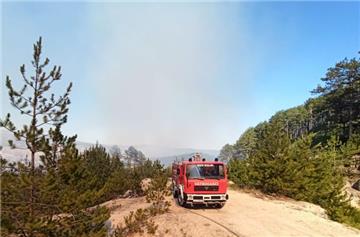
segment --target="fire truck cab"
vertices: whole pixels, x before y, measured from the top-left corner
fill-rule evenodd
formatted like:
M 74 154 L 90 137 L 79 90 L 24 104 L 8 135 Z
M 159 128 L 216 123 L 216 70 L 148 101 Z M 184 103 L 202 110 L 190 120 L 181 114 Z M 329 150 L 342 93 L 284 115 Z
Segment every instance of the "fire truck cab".
M 217 160 L 213 161 L 205 161 L 198 152 L 186 161 L 174 162 L 172 166 L 172 187 L 173 195 L 181 206 L 189 205 L 193 206 L 198 204 L 213 205 L 220 208 L 223 207 L 228 199 L 227 188 L 227 178 L 226 167 L 224 163 Z

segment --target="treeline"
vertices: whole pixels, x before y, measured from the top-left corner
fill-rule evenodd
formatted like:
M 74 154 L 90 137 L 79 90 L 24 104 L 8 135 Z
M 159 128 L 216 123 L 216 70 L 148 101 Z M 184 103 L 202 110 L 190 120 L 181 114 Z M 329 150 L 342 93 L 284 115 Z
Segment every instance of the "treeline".
M 5 159 L 1 159 L 1 233 L 6 236 L 11 233 L 16 233 L 21 236 L 106 236 L 107 230 L 104 225 L 109 216 L 109 210 L 96 206 L 102 203 L 125 194 L 132 195 L 145 195 L 141 186 L 141 181 L 146 178 L 156 178 L 166 176 L 166 171 L 159 162 L 146 159 L 139 163 L 129 166 L 115 154 L 111 155 L 100 145 L 96 145 L 80 153 L 73 144 L 66 144 L 55 163 L 47 164 L 43 163 L 35 168 L 35 176 L 31 175 L 30 165 L 22 163 L 8 163 Z M 35 187 L 33 199 L 30 203 L 31 184 Z
M 324 83 L 311 92 L 317 97 L 311 98 L 302 105 L 286 110 L 278 112 L 267 121 L 260 123 L 254 127 L 247 129 L 233 145 L 228 144 L 223 147 L 220 156 L 223 160 L 227 160 L 230 168 L 230 179 L 240 186 L 259 189 L 266 193 L 285 195 L 293 198 L 318 204 L 326 209 L 330 218 L 360 228 L 360 210 L 350 206 L 348 197 L 343 190 L 346 180 L 359 180 L 360 158 L 360 58 L 354 58 L 350 60 L 345 59 L 328 70 L 325 77 L 321 79 Z
M 67 122 L 67 114 L 70 101 L 71 82 L 63 95 L 56 99 L 51 90 L 55 82 L 61 79 L 61 67 L 54 66 L 47 74 L 44 70 L 49 63 L 49 59 L 41 60 L 42 44 L 41 39 L 35 43 L 32 63 L 34 74 L 28 78 L 24 64 L 20 69 L 24 85 L 19 90 L 15 89 L 9 77 L 5 78 L 11 105 L 29 122 L 21 126 L 16 126 L 12 119 L 10 114 L 0 121 L 0 126 L 10 131 L 16 139 L 24 141 L 30 156 L 29 162 L 8 163 L 5 157 L 0 157 L 1 199 L 1 236 L 43 237 L 77 236 L 108 236 L 108 231 L 105 227 L 105 223 L 109 218 L 110 214 L 107 208 L 99 206 L 102 202 L 118 197 L 123 194 L 140 195 L 144 194 L 140 184 L 144 178 L 154 178 L 148 196 L 154 204 L 151 206 L 152 214 L 161 212 L 167 208 L 162 199 L 154 199 L 155 194 L 165 189 L 167 179 L 166 171 L 158 161 L 154 162 L 148 159 L 139 151 L 132 146 L 123 153 L 115 146 L 108 153 L 105 148 L 98 144 L 80 153 L 75 144 L 76 136 L 69 137 L 62 135 L 61 126 Z M 132 231 L 126 226 L 118 229 L 117 237 Z M 157 229 L 154 224 L 143 220 L 139 225 L 147 224 L 152 232 Z M 16 149 L 14 141 L 9 141 L 9 145 Z M 136 223 L 129 217 L 128 223 Z

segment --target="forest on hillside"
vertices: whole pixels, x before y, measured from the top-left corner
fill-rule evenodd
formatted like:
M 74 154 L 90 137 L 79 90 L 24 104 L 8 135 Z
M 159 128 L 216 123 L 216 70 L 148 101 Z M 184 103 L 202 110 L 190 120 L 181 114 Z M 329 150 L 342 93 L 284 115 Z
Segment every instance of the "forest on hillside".
M 302 105 L 278 112 L 267 121 L 262 122 L 253 127 L 247 129 L 234 144 L 227 144 L 221 149 L 220 158 L 228 162 L 230 169 L 230 177 L 238 186 L 258 189 L 266 193 L 284 195 L 289 197 L 314 203 L 319 205 L 326 209 L 331 219 L 360 228 L 360 210 L 349 205 L 349 197 L 343 190 L 345 182 L 350 182 L 354 186 L 359 185 L 360 173 L 360 58 L 345 59 L 328 69 L 320 84 L 311 92 L 312 96 Z

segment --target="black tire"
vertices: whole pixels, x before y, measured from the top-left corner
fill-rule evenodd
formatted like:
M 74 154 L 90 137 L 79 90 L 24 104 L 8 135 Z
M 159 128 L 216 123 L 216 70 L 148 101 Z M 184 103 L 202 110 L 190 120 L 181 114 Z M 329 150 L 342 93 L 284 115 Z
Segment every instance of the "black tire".
M 178 191 L 177 190 L 173 190 L 173 196 L 176 200 L 178 197 Z
M 182 199 L 180 194 L 178 194 L 177 201 L 179 206 L 185 207 L 186 204 L 184 200 Z

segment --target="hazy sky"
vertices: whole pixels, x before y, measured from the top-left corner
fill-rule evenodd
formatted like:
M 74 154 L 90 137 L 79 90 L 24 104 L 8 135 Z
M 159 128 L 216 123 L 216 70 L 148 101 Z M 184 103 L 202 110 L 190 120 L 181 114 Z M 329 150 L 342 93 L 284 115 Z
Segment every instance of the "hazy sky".
M 76 133 L 81 141 L 111 144 L 147 144 L 180 147 L 207 148 L 219 149 L 226 143 L 233 143 L 246 128 L 267 119 L 276 111 L 301 104 L 310 96 L 309 91 L 316 87 L 327 68 L 346 57 L 354 57 L 360 49 L 360 3 L 311 2 L 255 3 L 94 3 L 14 3 L 2 2 L 1 31 L 2 81 L 1 96 L 2 114 L 12 112 L 17 124 L 24 122 L 18 114 L 10 108 L 4 86 L 5 75 L 10 75 L 16 85 L 20 81 L 19 66 L 25 62 L 29 73 L 32 53 L 32 45 L 40 35 L 44 39 L 44 55 L 50 58 L 52 64 L 61 65 L 63 69 L 63 81 L 56 84 L 55 92 L 61 93 L 71 80 L 74 84 L 72 93 L 69 120 L 63 130 L 69 135 Z

